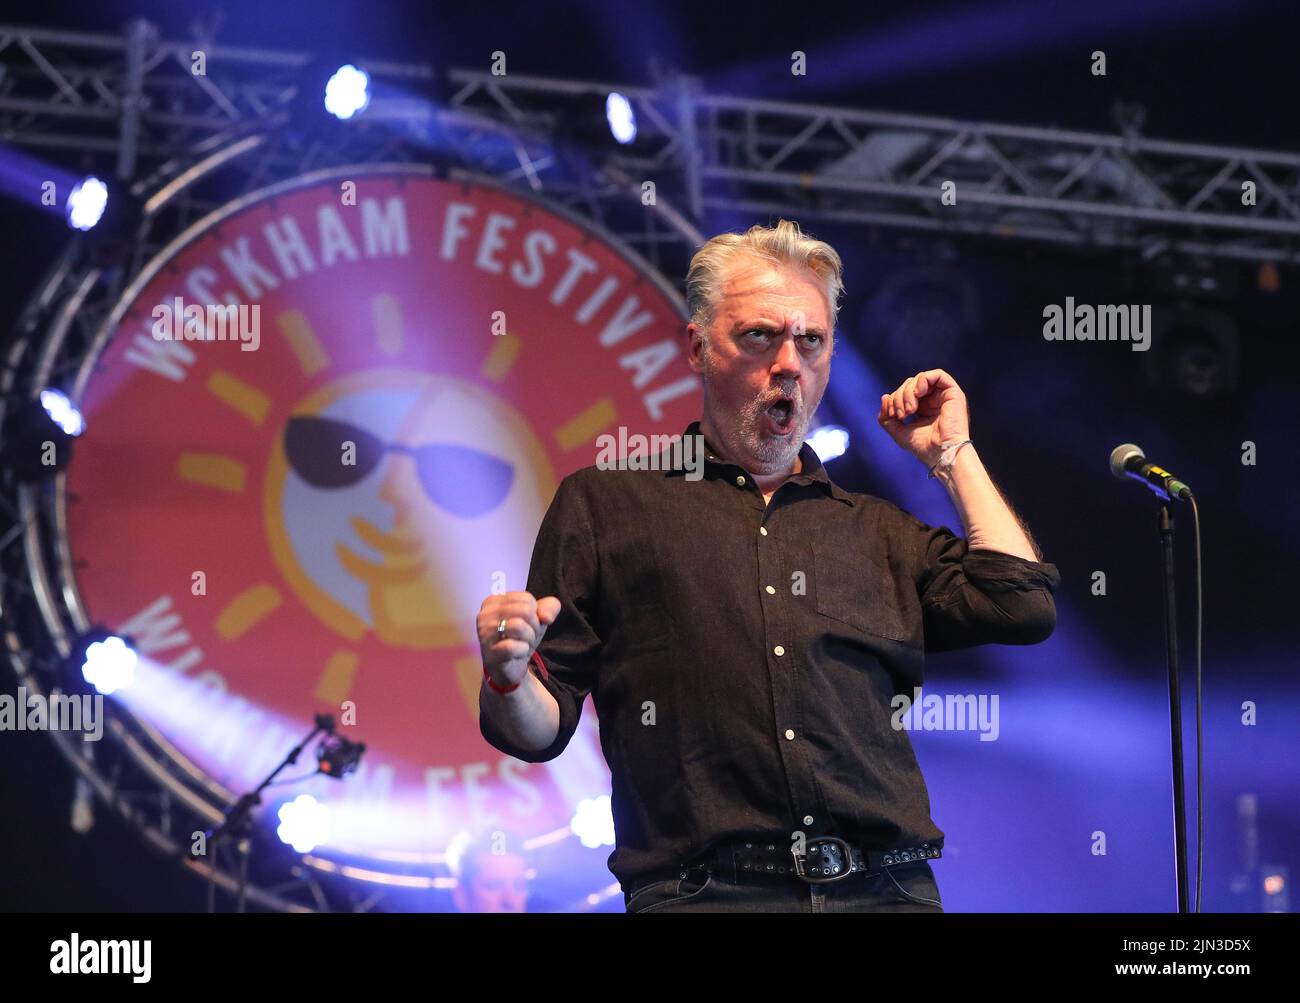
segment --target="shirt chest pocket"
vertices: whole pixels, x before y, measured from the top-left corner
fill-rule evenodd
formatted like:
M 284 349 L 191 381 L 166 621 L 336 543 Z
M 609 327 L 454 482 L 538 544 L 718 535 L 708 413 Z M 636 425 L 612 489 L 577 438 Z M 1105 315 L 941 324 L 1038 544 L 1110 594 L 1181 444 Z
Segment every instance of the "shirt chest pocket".
M 812 550 L 814 560 L 812 590 L 816 612 L 866 633 L 901 641 L 907 641 L 910 634 L 897 592 L 899 585 L 885 560 L 871 555 L 861 548 L 846 548 L 828 540 L 816 540 Z

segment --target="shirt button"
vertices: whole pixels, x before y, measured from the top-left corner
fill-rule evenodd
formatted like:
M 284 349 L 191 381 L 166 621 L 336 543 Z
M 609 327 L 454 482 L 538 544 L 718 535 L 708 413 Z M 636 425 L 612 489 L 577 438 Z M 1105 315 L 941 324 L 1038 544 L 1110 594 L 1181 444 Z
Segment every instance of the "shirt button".
M 746 482 L 746 478 L 743 476 L 736 476 L 736 482 L 738 486 L 744 486 Z
M 760 527 L 760 534 L 763 536 L 767 536 L 769 531 L 764 527 Z
M 775 588 L 769 585 L 764 588 L 768 594 L 775 594 Z
M 814 818 L 810 815 L 805 815 L 802 822 L 806 825 L 809 825 L 813 824 Z
M 778 656 L 784 655 L 785 651 L 784 646 L 777 645 L 774 649 L 774 653 Z
M 787 729 L 784 733 L 787 740 L 794 740 L 795 736 L 795 732 L 791 729 Z

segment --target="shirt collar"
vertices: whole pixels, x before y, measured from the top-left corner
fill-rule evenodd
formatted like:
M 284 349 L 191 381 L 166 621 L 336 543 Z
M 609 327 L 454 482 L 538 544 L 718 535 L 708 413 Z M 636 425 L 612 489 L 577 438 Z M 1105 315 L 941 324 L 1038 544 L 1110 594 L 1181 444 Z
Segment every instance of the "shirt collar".
M 831 496 L 852 506 L 854 502 L 852 496 L 830 480 L 820 459 L 815 451 L 808 443 L 804 441 L 798 454 L 801 468 L 799 473 L 791 475 L 787 481 L 802 484 L 820 484 Z M 722 459 L 716 454 L 711 443 L 705 439 L 705 466 L 734 467 L 738 465 Z M 701 422 L 697 420 L 688 425 L 682 436 L 702 435 Z M 669 475 L 683 471 L 667 470 Z

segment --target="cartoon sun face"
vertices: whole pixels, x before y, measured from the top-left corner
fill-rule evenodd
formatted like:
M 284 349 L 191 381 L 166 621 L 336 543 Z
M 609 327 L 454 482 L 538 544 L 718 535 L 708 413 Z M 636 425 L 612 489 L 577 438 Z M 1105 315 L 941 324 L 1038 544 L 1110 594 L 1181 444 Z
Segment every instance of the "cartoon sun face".
M 640 267 L 576 223 L 506 191 L 379 169 L 358 179 L 358 205 L 340 207 L 339 186 L 350 171 L 251 200 L 172 251 L 123 306 L 119 328 L 86 375 L 87 432 L 68 471 L 68 534 L 78 590 L 90 617 L 138 638 L 142 653 L 191 703 L 152 698 L 135 706 L 196 770 L 236 791 L 257 782 L 300 737 L 297 726 L 317 713 L 356 714 L 349 726 L 368 747 L 360 770 L 333 791 L 336 848 L 361 854 L 434 853 L 460 828 L 504 824 L 532 834 L 567 829 L 576 799 L 608 788 L 592 714 L 586 716 L 565 763 L 525 766 L 485 744 L 478 723 L 482 660 L 473 620 L 486 595 L 525 588 L 534 539 L 560 476 L 591 462 L 596 437 L 620 428 L 672 435 L 699 414 L 698 385 L 679 350 L 681 307 Z M 152 307 L 181 296 L 222 301 L 236 294 L 260 308 L 260 348 L 244 352 L 236 343 L 157 343 L 150 333 Z
M 347 377 L 316 391 L 295 408 L 270 456 L 265 496 L 266 526 L 272 552 L 285 579 L 325 627 L 354 642 L 371 630 L 387 645 L 419 649 L 457 644 L 464 640 L 464 610 L 474 608 L 499 580 L 516 580 L 532 546 L 522 529 L 537 525 L 555 486 L 550 464 L 528 425 L 513 409 L 483 390 L 453 377 L 380 369 Z

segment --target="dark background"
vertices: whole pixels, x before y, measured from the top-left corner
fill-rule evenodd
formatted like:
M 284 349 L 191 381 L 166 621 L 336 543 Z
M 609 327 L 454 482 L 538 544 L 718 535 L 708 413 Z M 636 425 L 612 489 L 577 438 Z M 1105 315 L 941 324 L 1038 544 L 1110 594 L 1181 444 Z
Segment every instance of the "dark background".
M 952 736 L 914 737 L 950 852 L 935 867 L 947 906 L 956 909 L 1166 909 L 1172 907 L 1167 730 L 1154 503 L 1145 491 L 1110 479 L 1105 462 L 1113 445 L 1132 440 L 1196 488 L 1204 517 L 1207 848 L 1206 909 L 1255 908 L 1231 891 L 1236 854 L 1235 798 L 1258 794 L 1263 858 L 1300 874 L 1300 811 L 1295 722 L 1300 705 L 1295 634 L 1298 488 L 1295 341 L 1300 335 L 1300 272 L 1282 266 L 1279 292 L 1261 290 L 1254 264 L 1216 266 L 1232 291 L 1213 303 L 1238 325 L 1240 362 L 1234 387 L 1210 399 L 1180 391 L 1167 357 L 1118 344 L 1046 343 L 1040 334 L 1045 303 L 1166 303 L 1151 273 L 1126 252 L 1068 253 L 988 238 L 948 242 L 813 220 L 804 227 L 837 246 L 846 263 L 841 352 L 866 364 L 870 380 L 846 364 L 832 380 L 824 411 L 854 431 L 855 450 L 829 467 L 844 487 L 881 494 L 928 520 L 957 525 L 942 493 L 916 464 L 898 466 L 885 436 L 855 415 L 916 369 L 942 365 L 966 388 L 981 456 L 1063 576 L 1057 634 L 1040 648 L 935 656 L 929 672 L 937 687 L 1001 689 L 1007 745 L 987 767 Z M 758 7 L 678 2 L 545 4 L 444 3 L 105 3 L 0 6 L 0 22 L 113 32 L 132 16 L 148 17 L 173 39 L 224 10 L 216 38 L 223 43 L 310 50 L 351 40 L 359 55 L 483 68 L 496 48 L 506 51 L 512 73 L 645 83 L 651 55 L 722 92 L 973 119 L 1113 132 L 1112 107 L 1117 100 L 1144 104 L 1148 137 L 1299 151 L 1297 21 L 1286 5 L 1257 3 L 887 3 Z M 89 838 L 67 828 L 73 777 L 44 738 L 0 731 L 0 909 L 109 911 L 202 908 L 202 886 L 152 854 L 131 831 L 102 808 Z M 0 326 L 11 325 L 68 232 L 39 210 L 0 202 Z M 974 293 L 975 311 L 963 321 L 933 302 L 884 297 L 891 279 L 933 267 Z M 1189 800 L 1195 796 L 1190 590 L 1181 594 Z M 1118 873 L 1075 862 L 1095 829 L 1108 831 Z M 1185 586 L 1191 582 L 1191 525 L 1180 512 L 1179 562 Z M 795 82 L 787 70 L 793 49 L 808 52 L 809 76 Z M 1237 723 L 1242 700 L 1257 702 L 1261 724 L 1250 730 Z M 704 233 L 765 220 L 697 220 Z M 1107 52 L 1107 77 L 1088 73 L 1093 49 Z M 1089 593 L 1095 570 L 1107 571 L 1108 596 Z M 1257 444 L 1257 466 L 1239 461 L 1246 439 Z M 75 169 L 77 159 L 39 153 Z

